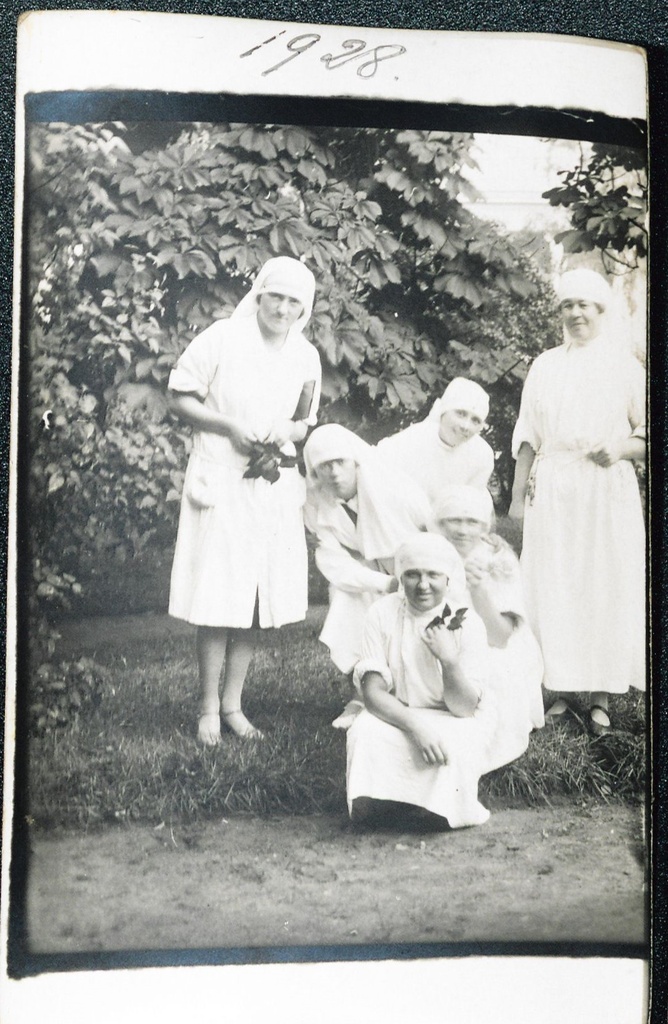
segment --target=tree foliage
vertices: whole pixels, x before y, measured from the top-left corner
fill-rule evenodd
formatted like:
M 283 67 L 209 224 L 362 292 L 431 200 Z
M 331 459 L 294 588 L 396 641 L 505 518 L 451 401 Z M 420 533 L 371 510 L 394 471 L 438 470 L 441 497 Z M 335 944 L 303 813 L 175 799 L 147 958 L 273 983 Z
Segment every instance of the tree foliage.
M 562 243 L 566 252 L 577 253 L 600 250 L 607 270 L 617 274 L 637 268 L 646 257 L 648 237 L 646 224 L 647 208 L 647 178 L 645 154 L 642 150 L 598 144 L 593 144 L 587 157 L 582 149 L 580 163 L 573 169 L 561 172 L 562 184 L 544 193 L 552 206 L 563 206 L 569 209 L 572 227 L 556 236 L 555 241 Z
M 465 173 L 471 165 L 471 136 L 444 132 L 225 124 L 168 126 L 156 141 L 155 125 L 34 125 L 30 131 L 29 206 L 31 480 L 37 596 L 64 605 L 75 590 L 84 551 L 122 561 L 173 538 L 189 435 L 166 418 L 164 393 L 169 372 L 190 338 L 213 320 L 230 314 L 264 261 L 275 255 L 303 258 L 317 276 L 317 299 L 308 331 L 324 361 L 323 419 L 343 419 L 371 436 L 419 417 L 447 381 L 460 372 L 475 378 L 503 400 L 492 416 L 492 436 L 499 449 L 507 445 L 509 425 L 530 358 L 552 341 L 547 294 L 526 258 L 495 227 L 478 219 L 462 199 L 476 197 Z

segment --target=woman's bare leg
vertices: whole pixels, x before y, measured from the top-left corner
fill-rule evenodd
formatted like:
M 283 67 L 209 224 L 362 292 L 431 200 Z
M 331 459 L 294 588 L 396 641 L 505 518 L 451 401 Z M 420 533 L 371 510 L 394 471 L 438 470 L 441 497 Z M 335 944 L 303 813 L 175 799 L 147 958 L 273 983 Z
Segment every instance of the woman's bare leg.
M 227 652 L 223 680 L 221 712 L 226 726 L 237 735 L 243 738 L 261 738 L 263 734 L 251 724 L 241 710 L 241 697 L 248 669 L 255 647 L 255 638 L 254 631 L 250 629 L 229 629 Z
M 226 655 L 228 644 L 228 630 L 224 627 L 216 627 L 198 626 L 196 643 L 201 694 L 200 701 L 200 714 L 198 728 L 198 739 L 207 746 L 213 746 L 220 741 L 220 710 L 219 685 L 223 666 L 226 662 Z

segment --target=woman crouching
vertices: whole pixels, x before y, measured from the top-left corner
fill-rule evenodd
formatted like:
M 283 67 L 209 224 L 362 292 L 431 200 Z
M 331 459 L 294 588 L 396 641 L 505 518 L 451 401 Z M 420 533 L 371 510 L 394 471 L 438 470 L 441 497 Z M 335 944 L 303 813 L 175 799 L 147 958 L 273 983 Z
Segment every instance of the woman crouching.
M 434 504 L 435 526 L 456 549 L 464 563 L 468 593 L 466 603 L 473 607 L 484 623 L 490 648 L 490 686 L 497 703 L 497 723 L 489 749 L 485 772 L 496 769 L 522 755 L 527 748 L 531 731 L 544 725 L 542 690 L 543 662 L 539 646 L 526 620 L 519 561 L 507 542 L 491 531 L 494 515 L 493 504 L 489 492 L 462 485 L 446 488 Z
M 458 572 L 459 556 L 445 538 L 432 534 L 421 534 L 401 545 L 396 554 L 395 572 L 404 590 L 376 601 L 367 615 L 361 659 L 355 667 L 354 680 L 365 706 L 354 720 L 347 734 L 347 797 L 350 816 L 356 819 L 376 801 L 390 801 L 422 808 L 447 820 L 451 828 L 482 824 L 490 815 L 477 798 L 478 779 L 484 767 L 488 741 L 495 722 L 494 706 L 485 693 L 488 671 L 488 651 L 484 625 L 474 611 L 463 608 L 449 593 L 449 579 Z
M 314 429 L 304 448 L 307 483 L 307 500 L 304 512 L 306 526 L 316 539 L 315 561 L 320 571 L 328 581 L 330 605 L 320 639 L 329 649 L 332 660 L 342 673 L 351 673 L 360 656 L 365 613 L 377 598 L 398 590 L 398 582 L 394 575 L 394 554 L 402 540 L 425 528 L 430 516 L 429 503 L 416 484 L 386 464 L 374 449 L 351 431 L 338 424 L 328 424 Z M 462 587 L 464 583 L 462 568 L 460 574 Z

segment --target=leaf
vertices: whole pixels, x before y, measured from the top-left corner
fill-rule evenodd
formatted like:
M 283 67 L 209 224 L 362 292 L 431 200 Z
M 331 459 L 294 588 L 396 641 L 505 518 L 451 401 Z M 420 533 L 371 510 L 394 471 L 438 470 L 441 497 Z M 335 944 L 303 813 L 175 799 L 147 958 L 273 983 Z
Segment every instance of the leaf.
M 135 374 L 138 380 L 140 380 L 149 374 L 155 365 L 155 360 L 152 358 L 147 358 L 136 363 L 135 368 Z
M 451 615 L 451 611 L 450 606 L 446 603 L 441 613 L 435 617 L 431 620 L 426 628 L 434 628 L 443 624 L 444 624 L 446 618 Z
M 62 472 L 57 472 L 49 478 L 47 493 L 51 494 L 62 488 L 65 482 L 65 478 Z
M 387 279 L 392 283 L 397 284 L 401 284 L 401 274 L 399 268 L 393 263 L 385 260 L 382 265 Z
M 416 384 L 414 379 L 405 377 L 401 378 L 397 377 L 388 382 L 387 393 L 390 400 L 390 404 L 394 406 L 400 404 L 408 409 L 416 410 L 422 403 L 424 395 L 420 386 Z M 396 394 L 396 401 L 393 399 Z
M 468 609 L 465 607 L 457 609 L 447 626 L 447 630 L 454 631 L 461 628 Z
M 575 230 L 569 230 L 555 235 L 555 242 L 562 244 L 566 252 L 573 253 L 592 251 L 596 246 L 590 236 L 581 231 Z
M 98 404 L 96 399 L 91 393 L 86 393 L 79 399 L 79 408 L 85 415 L 89 415 L 94 412 Z
M 112 253 L 107 253 L 101 255 L 95 256 L 91 258 L 91 262 L 95 268 L 99 277 L 103 277 L 115 272 L 122 261 L 119 255 Z

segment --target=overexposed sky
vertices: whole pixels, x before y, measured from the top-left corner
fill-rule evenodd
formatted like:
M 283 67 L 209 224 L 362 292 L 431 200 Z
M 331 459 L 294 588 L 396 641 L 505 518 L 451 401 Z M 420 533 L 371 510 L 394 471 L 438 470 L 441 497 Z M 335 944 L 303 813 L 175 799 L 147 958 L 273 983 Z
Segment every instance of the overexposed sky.
M 481 216 L 495 220 L 512 230 L 528 227 L 545 230 L 553 233 L 567 228 L 568 216 L 563 208 L 550 207 L 548 201 L 542 198 L 542 193 L 560 183 L 558 171 L 570 169 L 579 161 L 580 142 L 568 140 L 544 140 L 531 136 L 491 135 L 476 133 L 474 155 L 479 167 L 467 175 L 485 197 L 485 203 L 475 205 L 476 212 Z

